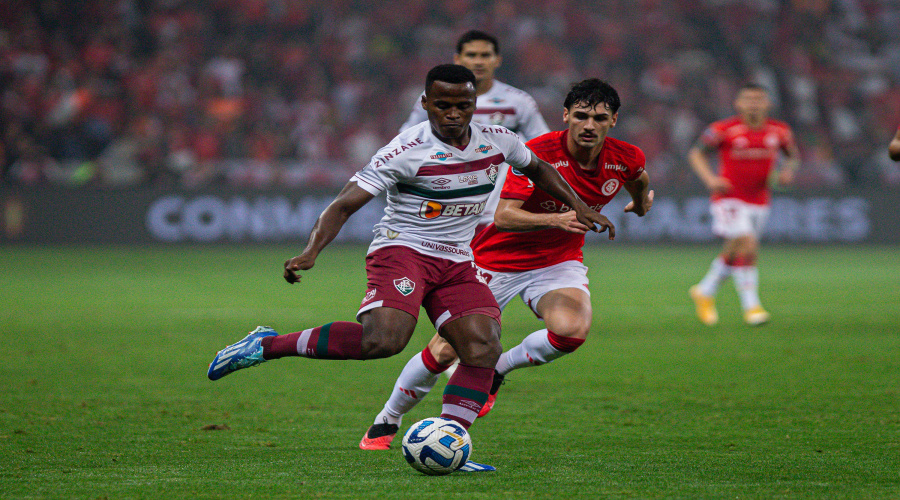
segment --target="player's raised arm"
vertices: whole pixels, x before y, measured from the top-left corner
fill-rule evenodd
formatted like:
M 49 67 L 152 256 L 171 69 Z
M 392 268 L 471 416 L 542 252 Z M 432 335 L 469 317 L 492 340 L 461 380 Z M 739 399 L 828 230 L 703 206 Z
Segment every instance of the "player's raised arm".
M 285 262 L 283 275 L 286 281 L 292 284 L 300 281 L 300 276 L 296 271 L 305 270 L 312 268 L 318 255 L 337 235 L 350 216 L 371 200 L 375 196 L 359 187 L 355 181 L 349 181 L 337 196 L 319 216 L 311 231 L 306 247 L 301 254 L 290 259 Z
M 571 207 L 575 212 L 577 220 L 593 231 L 601 233 L 609 229 L 609 239 L 613 240 L 615 236 L 615 227 L 606 217 L 587 206 L 562 177 L 551 165 L 539 158 L 532 152 L 530 161 L 527 165 L 514 167 L 529 178 L 541 189 Z

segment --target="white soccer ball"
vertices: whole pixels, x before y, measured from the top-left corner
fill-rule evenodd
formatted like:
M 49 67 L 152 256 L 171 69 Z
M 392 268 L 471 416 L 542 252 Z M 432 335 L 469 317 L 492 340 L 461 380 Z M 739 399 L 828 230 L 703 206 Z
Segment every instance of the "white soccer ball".
M 444 475 L 454 472 L 467 462 L 472 450 L 471 438 L 467 431 L 456 421 L 440 417 L 435 417 L 422 420 L 412 425 L 403 437 L 401 450 L 405 459 L 413 468 L 425 474 L 432 475 Z

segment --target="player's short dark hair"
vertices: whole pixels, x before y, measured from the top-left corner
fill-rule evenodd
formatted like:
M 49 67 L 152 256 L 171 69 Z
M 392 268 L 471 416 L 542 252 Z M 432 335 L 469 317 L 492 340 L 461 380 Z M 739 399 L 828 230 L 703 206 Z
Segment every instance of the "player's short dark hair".
M 470 30 L 462 35 L 457 41 L 456 52 L 458 54 L 462 53 L 463 47 L 466 44 L 473 41 L 485 41 L 492 44 L 494 49 L 495 54 L 500 55 L 500 47 L 497 38 L 485 32 L 477 30 Z
M 564 102 L 564 107 L 569 110 L 573 105 L 577 104 L 589 107 L 593 107 L 601 103 L 605 103 L 609 108 L 612 113 L 617 113 L 621 103 L 619 96 L 616 90 L 608 83 L 602 80 L 595 78 L 590 78 L 577 83 L 569 91 Z
M 474 73 L 464 66 L 453 64 L 442 64 L 432 68 L 427 74 L 425 85 L 426 92 L 430 89 L 433 82 L 438 81 L 454 84 L 464 83 L 468 82 L 475 86 L 476 80 Z
M 747 82 L 740 86 L 737 93 L 747 90 L 756 91 L 760 91 L 768 94 L 768 89 L 761 84 L 754 82 Z

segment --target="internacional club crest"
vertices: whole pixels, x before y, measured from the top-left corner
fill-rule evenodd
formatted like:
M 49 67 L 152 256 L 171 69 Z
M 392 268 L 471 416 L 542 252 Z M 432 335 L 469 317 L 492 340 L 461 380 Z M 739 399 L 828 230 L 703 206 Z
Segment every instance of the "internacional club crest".
M 492 184 L 496 184 L 497 179 L 499 170 L 499 165 L 491 164 L 489 168 L 485 170 L 489 179 Z
M 407 277 L 402 278 L 393 280 L 394 286 L 403 296 L 407 296 L 413 292 L 415 288 L 415 283 Z

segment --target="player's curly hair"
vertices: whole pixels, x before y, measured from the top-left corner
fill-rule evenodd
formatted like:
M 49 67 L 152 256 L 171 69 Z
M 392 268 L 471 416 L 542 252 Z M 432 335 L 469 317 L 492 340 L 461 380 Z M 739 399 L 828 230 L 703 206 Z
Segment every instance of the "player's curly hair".
M 473 88 L 476 84 L 476 80 L 473 72 L 464 66 L 453 64 L 442 64 L 432 68 L 427 74 L 425 85 L 426 92 L 430 89 L 433 82 L 438 81 L 455 84 L 468 82 L 473 84 Z
M 601 103 L 605 103 L 609 108 L 612 113 L 617 113 L 621 103 L 619 96 L 616 90 L 608 83 L 602 80 L 595 78 L 590 78 L 577 83 L 569 91 L 564 102 L 564 107 L 569 110 L 573 105 L 577 104 L 589 107 L 593 107 Z

